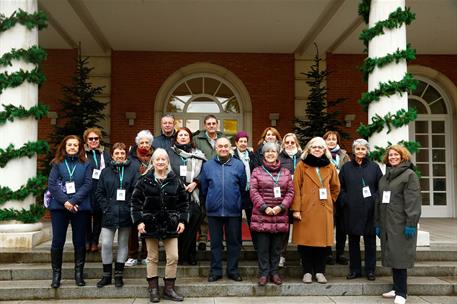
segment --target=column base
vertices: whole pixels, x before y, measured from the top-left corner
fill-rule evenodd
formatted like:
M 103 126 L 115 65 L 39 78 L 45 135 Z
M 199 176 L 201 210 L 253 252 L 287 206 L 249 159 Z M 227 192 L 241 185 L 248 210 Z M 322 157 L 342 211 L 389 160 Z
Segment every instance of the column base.
M 0 225 L 0 248 L 32 248 L 37 245 L 50 239 L 50 229 L 43 229 L 43 223 L 25 224 L 17 222 L 2 222 Z

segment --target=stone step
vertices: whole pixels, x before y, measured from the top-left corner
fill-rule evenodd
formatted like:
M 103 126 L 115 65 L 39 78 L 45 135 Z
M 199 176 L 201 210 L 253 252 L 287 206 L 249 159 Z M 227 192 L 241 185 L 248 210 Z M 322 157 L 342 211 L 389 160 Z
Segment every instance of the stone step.
M 298 278 L 285 280 L 282 286 L 270 284 L 264 287 L 257 286 L 257 278 L 246 278 L 241 282 L 235 282 L 225 278 L 216 282 L 208 283 L 205 277 L 198 277 L 178 278 L 176 285 L 177 291 L 187 297 L 230 297 L 271 296 L 378 296 L 392 288 L 392 280 L 391 276 L 381 277 L 372 282 L 364 279 L 358 279 L 349 281 L 343 278 L 328 276 L 329 283 L 325 284 L 314 283 L 305 285 Z M 73 299 L 122 298 L 148 298 L 146 279 L 125 279 L 125 287 L 116 289 L 113 285 L 97 288 L 95 279 L 86 280 L 88 286 L 82 287 L 75 286 L 73 280 L 63 280 L 61 288 L 55 289 L 50 288 L 48 280 L 0 281 L 0 299 L 4 300 Z M 457 296 L 457 277 L 419 277 L 409 276 L 408 281 L 408 295 L 444 296 Z
M 0 264 L 0 280 L 6 281 L 11 280 L 15 281 L 22 280 L 50 280 L 52 275 L 50 263 L 16 263 L 12 264 Z M 414 268 L 408 270 L 408 274 L 414 276 L 432 276 L 436 277 L 441 276 L 445 277 L 449 276 L 453 276 L 457 277 L 457 262 L 449 261 L 444 262 L 417 262 Z M 178 266 L 178 271 L 177 276 L 182 278 L 193 277 L 208 277 L 210 269 L 210 262 L 204 261 L 195 266 L 182 265 Z M 252 261 L 240 261 L 239 266 L 240 274 L 244 277 L 255 277 L 258 273 L 258 266 L 256 262 Z M 85 278 L 92 279 L 100 279 L 103 271 L 101 263 L 86 263 L 85 268 Z M 299 278 L 302 274 L 302 268 L 296 263 L 280 269 L 280 274 L 286 278 Z M 133 267 L 126 267 L 124 273 L 125 278 L 144 278 L 146 271 L 146 265 L 138 265 Z M 345 277 L 348 272 L 348 266 L 340 265 L 329 265 L 326 269 L 326 273 L 331 276 L 340 277 Z M 64 263 L 62 275 L 64 279 L 72 279 L 74 275 L 74 263 Z M 392 271 L 388 268 L 382 267 L 378 261 L 376 271 L 377 276 L 389 276 Z M 164 267 L 162 261 L 159 270 L 160 274 L 164 275 Z
M 29 251 L 25 251 L 20 249 L 0 249 L 0 261 L 4 263 L 33 263 L 50 262 L 50 249 L 46 247 L 44 248 L 35 248 Z M 417 261 L 457 261 L 457 246 L 450 245 L 448 246 L 426 247 L 418 247 L 417 252 Z M 247 246 L 240 252 L 240 260 L 246 260 L 257 261 L 257 254 L 251 246 Z M 299 256 L 296 247 L 292 246 L 289 246 L 287 254 L 287 260 L 294 261 L 298 261 Z M 64 262 L 72 262 L 74 259 L 73 247 L 65 247 L 63 258 Z M 209 250 L 197 252 L 197 259 L 200 261 L 209 261 L 211 257 L 211 252 Z M 100 251 L 96 253 L 87 253 L 86 260 L 88 262 L 101 262 L 101 256 Z M 377 252 L 377 259 L 380 260 L 380 250 L 378 247 Z M 160 254 L 162 260 L 164 257 L 164 252 L 162 248 Z M 349 257 L 348 252 L 346 251 L 344 256 Z M 223 259 L 226 255 L 225 251 L 223 253 Z M 363 258 L 363 249 L 361 254 Z

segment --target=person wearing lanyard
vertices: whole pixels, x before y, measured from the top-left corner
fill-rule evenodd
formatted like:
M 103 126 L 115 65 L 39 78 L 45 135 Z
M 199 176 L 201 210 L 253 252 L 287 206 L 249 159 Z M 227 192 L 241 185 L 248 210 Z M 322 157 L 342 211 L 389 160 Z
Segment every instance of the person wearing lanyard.
M 84 147 L 86 154 L 86 158 L 93 168 L 92 175 L 92 188 L 90 195 L 92 211 L 88 223 L 86 230 L 86 251 L 96 252 L 100 249 L 98 247 L 101 228 L 101 223 L 102 213 L 98 202 L 97 201 L 95 194 L 100 176 L 101 172 L 105 167 L 105 162 L 109 161 L 110 157 L 107 151 L 105 151 L 103 145 L 101 145 L 102 133 L 99 128 L 89 128 L 84 131 L 83 137 L 84 143 L 85 141 Z
M 348 265 L 348 260 L 344 255 L 345 245 L 347 237 L 345 231 L 344 216 L 339 197 L 335 203 L 334 222 L 336 235 L 335 236 L 336 241 L 335 248 L 335 256 L 334 258 L 331 245 L 328 249 L 327 265 L 334 265 L 335 262 L 341 265 Z M 351 160 L 346 151 L 340 147 L 341 137 L 338 131 L 327 131 L 323 136 L 324 139 L 332 156 L 332 163 L 335 165 L 338 172 L 340 171 L 343 165 Z
M 190 197 L 189 214 L 189 218 L 187 228 L 178 238 L 178 246 L 179 264 L 186 262 L 190 265 L 197 265 L 196 254 L 196 238 L 202 219 L 202 213 L 200 205 L 202 201 L 199 194 L 199 178 L 202 166 L 206 160 L 205 156 L 200 150 L 196 148 L 192 140 L 192 133 L 187 127 L 181 127 L 175 133 L 174 140 L 174 145 L 167 151 L 170 158 L 170 164 L 173 171 L 183 182 Z
M 398 144 L 390 146 L 386 149 L 386 153 L 383 159 L 383 163 L 387 165 L 386 174 L 379 180 L 379 196 L 376 201 L 375 220 L 375 230 L 377 235 L 381 241 L 381 252 L 382 266 L 391 268 L 393 277 L 393 286 L 392 290 L 381 295 L 386 298 L 394 298 L 394 304 L 405 304 L 407 296 L 407 269 L 414 267 L 416 256 L 417 232 L 417 227 L 421 214 L 421 209 L 422 203 L 419 179 L 414 169 L 409 151 L 404 147 Z
M 341 189 L 339 200 L 342 206 L 344 213 L 345 230 L 349 236 L 349 255 L 350 259 L 349 272 L 346 279 L 354 279 L 362 275 L 360 245 L 360 236 L 363 236 L 365 251 L 365 274 L 368 280 L 375 280 L 376 256 L 376 239 L 374 225 L 374 217 L 375 201 L 378 196 L 378 184 L 382 174 L 379 165 L 373 162 L 368 159 L 369 145 L 365 139 L 358 139 L 353 142 L 352 149 L 354 156 L 353 160 L 343 165 L 339 174 Z
M 127 258 L 128 250 L 128 240 L 130 231 L 132 224 L 130 209 L 131 196 L 136 182 L 139 177 L 138 168 L 127 159 L 127 149 L 125 143 L 115 143 L 112 148 L 112 159 L 108 166 L 101 173 L 96 192 L 96 196 L 103 214 L 102 219 L 101 239 L 102 245 L 101 253 L 103 266 L 103 275 L 101 280 L 97 283 L 97 287 L 101 287 L 111 284 L 112 280 L 113 244 L 114 237 L 117 229 L 118 235 L 118 244 L 114 278 L 116 287 L 123 287 L 123 276 L 124 264 Z
M 254 206 L 251 221 L 251 229 L 256 232 L 257 242 L 257 253 L 259 269 L 259 279 L 258 284 L 264 287 L 269 280 L 277 285 L 281 285 L 282 281 L 278 271 L 280 255 L 284 238 L 289 229 L 289 221 L 288 210 L 294 195 L 293 183 L 290 172 L 286 168 L 282 167 L 278 159 L 279 147 L 276 143 L 269 142 L 263 145 L 263 151 L 264 159 L 261 167 L 254 168 L 251 178 L 250 196 Z
M 251 228 L 251 218 L 252 214 L 253 204 L 250 198 L 250 179 L 252 170 L 260 165 L 259 161 L 253 152 L 248 149 L 248 142 L 249 138 L 246 131 L 238 131 L 235 136 L 235 144 L 236 146 L 233 151 L 233 157 L 243 162 L 245 169 L 247 180 L 246 189 L 242 193 L 242 209 L 245 211 L 247 223 L 249 227 L 252 241 L 255 250 L 257 249 L 256 240 L 256 236 L 255 232 Z
M 314 137 L 306 145 L 300 161 L 296 168 L 294 176 L 294 185 L 295 195 L 291 208 L 294 217 L 292 237 L 292 242 L 297 245 L 301 258 L 303 270 L 303 283 L 312 283 L 313 273 L 318 283 L 326 284 L 325 270 L 327 253 L 327 247 L 332 245 L 334 237 L 333 230 L 333 205 L 337 198 L 340 191 L 340 185 L 337 172 L 335 167 L 331 162 L 331 155 L 328 150 L 324 139 L 320 137 Z
M 279 132 L 276 128 L 272 127 L 268 127 L 266 128 L 265 128 L 261 135 L 261 136 L 257 144 L 257 147 L 255 151 L 255 154 L 260 163 L 261 162 L 263 161 L 263 156 L 262 149 L 264 144 L 268 142 L 273 142 L 279 144 L 277 145 L 281 145 L 282 139 L 282 138 Z
M 89 194 L 92 188 L 92 167 L 86 160 L 86 155 L 81 141 L 77 135 L 69 135 L 64 138 L 57 148 L 55 156 L 51 162 L 52 166 L 48 180 L 48 188 L 52 196 L 48 207 L 51 213 L 52 233 L 51 255 L 52 273 L 52 280 L 51 287 L 56 288 L 60 286 L 62 267 L 62 258 L 66 235 L 69 223 L 71 223 L 72 229 L 72 237 L 74 249 L 75 269 L 75 281 L 77 286 L 84 286 L 83 272 L 85 261 L 86 252 L 85 248 L 86 228 L 91 209 Z
M 281 151 L 279 155 L 279 159 L 281 166 L 289 170 L 291 175 L 292 179 L 298 162 L 299 161 L 302 150 L 297 137 L 294 133 L 287 133 L 283 138 L 281 146 Z M 285 267 L 287 248 L 289 242 L 290 226 L 289 227 L 288 232 L 284 235 L 284 239 L 282 244 L 281 255 L 279 262 L 279 267 Z M 289 224 L 293 222 L 292 214 L 289 209 Z
M 148 254 L 146 270 L 150 296 L 150 302 L 160 302 L 158 282 L 159 240 L 163 243 L 166 255 L 166 261 L 164 283 L 164 297 L 174 301 L 182 301 L 183 297 L 175 292 L 175 287 L 178 259 L 178 235 L 182 233 L 187 225 L 189 204 L 189 197 L 184 185 L 179 178 L 171 169 L 167 152 L 161 148 L 157 148 L 151 158 L 152 165 L 138 181 L 133 192 L 131 213 L 134 224 L 146 242 Z

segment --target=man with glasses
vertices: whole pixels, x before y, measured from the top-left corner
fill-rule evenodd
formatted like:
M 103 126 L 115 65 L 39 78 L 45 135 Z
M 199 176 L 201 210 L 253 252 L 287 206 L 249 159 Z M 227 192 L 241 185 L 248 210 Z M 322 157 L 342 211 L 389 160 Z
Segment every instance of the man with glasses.
M 161 119 L 161 135 L 155 137 L 153 141 L 152 146 L 154 149 L 161 148 L 168 150 L 172 145 L 172 139 L 174 138 L 175 132 L 175 119 L 173 115 L 171 114 L 165 114 Z
M 241 199 L 242 192 L 245 191 L 247 179 L 243 163 L 239 160 L 232 157 L 230 152 L 231 148 L 230 142 L 226 137 L 218 138 L 215 144 L 216 153 L 216 157 L 206 162 L 203 166 L 200 178 L 200 187 L 202 194 L 207 197 L 205 202 L 208 219 L 209 230 L 211 234 L 211 264 L 208 282 L 213 282 L 222 278 L 222 246 L 224 234 L 225 233 L 227 248 L 227 266 L 226 271 L 228 278 L 237 281 L 242 281 L 238 268 L 238 260 L 241 248 L 241 212 L 242 208 Z

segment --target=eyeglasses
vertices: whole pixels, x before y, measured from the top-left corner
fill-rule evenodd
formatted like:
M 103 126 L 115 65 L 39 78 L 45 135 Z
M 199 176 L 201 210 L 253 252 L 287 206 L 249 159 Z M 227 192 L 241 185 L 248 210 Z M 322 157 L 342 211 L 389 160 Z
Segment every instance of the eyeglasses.
M 91 141 L 95 141 L 99 140 L 99 137 L 88 137 L 88 140 Z
M 286 141 L 285 144 L 295 144 L 295 141 Z
M 323 150 L 325 148 L 322 146 L 312 146 L 309 148 L 314 149 L 319 149 Z

